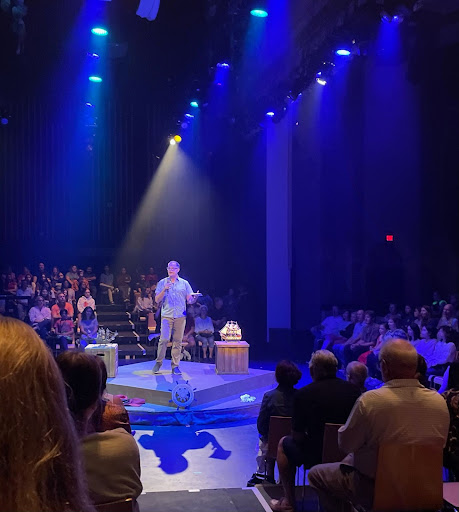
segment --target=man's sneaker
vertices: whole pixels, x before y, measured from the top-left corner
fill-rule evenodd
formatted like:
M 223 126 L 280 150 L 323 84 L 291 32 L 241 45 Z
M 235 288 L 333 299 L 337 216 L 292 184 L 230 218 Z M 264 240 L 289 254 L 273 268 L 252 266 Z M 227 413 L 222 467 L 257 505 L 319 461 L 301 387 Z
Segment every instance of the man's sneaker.
M 160 369 L 162 365 L 162 363 L 156 362 L 152 370 L 153 375 L 154 374 L 158 374 L 160 371 Z
M 175 375 L 181 375 L 182 373 L 179 367 L 175 367 L 173 368 L 171 373 Z
M 257 475 L 255 472 L 245 486 L 249 487 L 253 487 L 258 484 L 260 484 L 264 481 L 260 478 L 259 479 Z

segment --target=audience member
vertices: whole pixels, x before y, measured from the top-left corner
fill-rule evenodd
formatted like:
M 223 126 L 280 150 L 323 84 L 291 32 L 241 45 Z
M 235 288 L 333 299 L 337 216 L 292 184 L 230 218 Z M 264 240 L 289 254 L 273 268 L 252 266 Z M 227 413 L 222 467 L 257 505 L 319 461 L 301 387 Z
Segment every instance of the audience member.
M 63 283 L 62 291 L 66 296 L 66 301 L 70 302 L 70 303 L 74 304 L 76 299 L 75 291 L 74 290 L 70 284 L 66 279 Z
M 379 354 L 381 350 L 387 342 L 393 339 L 399 339 L 408 340 L 408 335 L 401 329 L 396 329 L 393 331 L 387 331 L 383 338 L 382 343 L 377 350 L 376 347 L 367 357 L 367 363 L 368 370 L 370 377 L 375 378 L 381 380 L 382 376 L 379 366 Z
M 154 301 L 152 295 L 151 289 L 148 287 L 142 290 L 140 296 L 137 298 L 135 307 L 133 312 L 140 314 L 147 315 L 154 311 Z
M 416 347 L 419 342 L 421 337 L 420 334 L 420 330 L 419 326 L 415 323 L 414 322 L 407 326 L 408 341 L 409 340 L 412 345 L 416 348 Z
M 404 309 L 404 313 L 402 316 L 402 325 L 406 330 L 406 327 L 414 322 L 414 315 L 411 306 L 407 304 Z
M 114 277 L 110 270 L 109 266 L 105 264 L 104 271 L 100 277 L 100 290 L 102 294 L 107 294 L 110 304 L 114 304 L 113 293 L 115 289 L 114 284 Z
M 344 317 L 344 312 L 343 315 L 343 319 L 347 324 L 345 328 L 340 332 L 340 335 L 346 340 L 350 338 L 353 334 L 357 320 L 357 311 L 354 311 L 350 313 L 350 317 L 348 322 Z
M 365 313 L 364 319 L 365 325 L 358 336 L 352 339 L 351 343 L 348 341 L 342 345 L 338 345 L 334 347 L 334 354 L 346 365 L 351 361 L 358 358 L 358 356 L 367 351 L 376 344 L 379 333 L 379 326 L 374 323 L 375 314 L 374 311 L 368 310 Z
M 61 310 L 64 309 L 67 311 L 69 319 L 73 319 L 74 315 L 74 309 L 71 303 L 66 300 L 65 293 L 59 293 L 57 297 L 57 303 L 51 307 L 51 314 L 53 322 L 54 322 L 61 317 Z
M 92 416 L 98 407 L 101 396 L 102 382 L 101 370 L 96 357 L 82 352 L 64 352 L 58 356 L 57 362 L 67 386 L 68 406 L 73 416 L 77 432 L 81 440 L 81 447 L 89 490 L 89 495 L 95 504 L 105 503 L 129 498 L 136 499 L 142 491 L 142 485 L 140 479 L 140 461 L 139 452 L 135 439 L 123 428 L 118 428 L 102 432 L 88 433 Z
M 146 280 L 151 289 L 155 289 L 157 284 L 159 280 L 158 275 L 155 271 L 154 267 L 150 267 L 146 276 Z
M 88 306 L 82 311 L 80 320 L 79 325 L 81 333 L 80 344 L 84 347 L 89 343 L 94 343 L 97 337 L 98 326 L 98 322 L 93 309 Z
M 211 312 L 211 316 L 214 327 L 214 338 L 220 340 L 220 336 L 219 332 L 225 325 L 228 319 L 226 310 L 224 307 L 223 299 L 220 297 L 215 297 L 214 302 L 214 306 Z
M 445 446 L 449 425 L 449 415 L 445 403 L 437 393 L 422 386 L 415 377 L 418 361 L 416 350 L 407 340 L 392 340 L 383 345 L 380 353 L 381 369 L 385 385 L 381 388 L 364 393 L 359 398 L 344 426 L 339 429 L 339 444 L 341 449 L 349 454 L 342 462 L 318 465 L 310 470 L 308 477 L 311 486 L 317 490 L 323 512 L 335 512 L 339 510 L 347 510 L 350 504 L 371 509 L 373 504 L 374 481 L 379 447 L 384 444 L 391 443 L 421 445 L 429 444 Z
M 69 283 L 72 288 L 76 291 L 78 283 L 79 274 L 78 273 L 78 269 L 76 265 L 71 265 L 70 270 L 66 273 L 65 277 L 66 279 Z
M 83 269 L 79 269 L 78 272 L 78 288 L 76 291 L 76 298 L 78 299 L 84 295 L 86 289 L 89 289 L 89 282 L 87 278 L 86 278 L 84 274 L 85 274 Z
M 24 321 L 26 315 L 29 308 L 29 302 L 28 298 L 23 300 L 18 300 L 17 303 L 18 312 L 18 316 L 20 320 Z M 32 298 L 33 294 L 32 289 L 27 285 L 27 281 L 25 279 L 21 281 L 20 286 L 16 293 L 17 296 L 24 297 Z
M 420 329 L 425 326 L 436 328 L 437 322 L 434 318 L 431 317 L 431 308 L 428 306 L 422 306 L 420 310 L 420 314 L 418 320 L 415 320 L 415 324 L 416 322 L 420 328 Z
M 187 305 L 187 310 L 186 321 L 183 338 L 183 343 L 187 345 L 187 351 L 191 353 L 195 361 L 196 359 L 196 351 L 195 328 L 195 322 L 194 309 L 193 305 Z
M 452 328 L 445 326 L 438 329 L 436 343 L 434 343 L 433 353 L 429 357 L 425 357 L 427 363 L 429 375 L 443 375 L 447 364 L 453 362 L 456 358 L 456 345 L 451 341 L 452 337 Z
M 91 296 L 91 292 L 89 288 L 86 288 L 83 295 L 78 299 L 77 305 L 77 309 L 80 314 L 82 313 L 85 308 L 89 307 L 95 310 L 96 306 L 94 298 Z
M 456 480 L 459 478 L 459 362 L 453 362 L 448 369 L 448 374 L 444 378 L 447 383 L 447 389 L 442 393 L 447 405 L 450 417 L 450 423 L 447 441 L 444 452 L 444 466 L 453 472 Z
M 128 273 L 126 267 L 122 267 L 120 273 L 117 277 L 117 286 L 121 293 L 123 301 L 128 302 L 130 301 L 130 297 L 131 289 L 130 285 L 131 281 L 131 277 Z
M 430 309 L 431 315 L 434 318 L 438 318 L 440 317 L 441 303 L 442 302 L 441 295 L 438 291 L 434 291 L 432 297 L 432 305 Z
M 271 508 L 276 511 L 291 512 L 295 507 L 294 487 L 296 467 L 303 465 L 308 468 L 321 462 L 325 423 L 344 423 L 361 392 L 352 384 L 336 377 L 338 362 L 335 356 L 329 351 L 319 350 L 314 353 L 309 364 L 310 372 L 313 382 L 299 390 L 295 395 L 292 422 L 292 435 L 282 438 L 279 444 L 277 458 L 279 472 L 284 491 L 285 497 L 271 502 Z
M 338 306 L 334 305 L 332 308 L 332 314 L 322 320 L 321 324 L 311 329 L 312 334 L 319 340 L 321 339 L 325 339 L 321 349 L 325 349 L 334 344 L 335 340 L 341 337 L 340 331 L 346 328 L 346 325 L 343 318 L 340 314 Z
M 0 318 L 0 394 L 1 398 L 0 406 L 0 510 L 7 512 L 95 512 L 89 500 L 74 426 L 67 407 L 63 379 L 51 354 L 32 329 L 24 323 L 12 318 Z
M 57 340 L 62 350 L 68 350 L 68 343 L 73 343 L 74 329 L 74 322 L 70 317 L 66 308 L 62 308 L 59 313 L 59 318 L 55 321 L 53 329 L 57 337 Z
M 389 318 L 395 318 L 400 321 L 401 320 L 401 316 L 397 311 L 397 307 L 395 303 L 391 303 L 390 305 L 389 303 L 389 310 L 384 319 L 388 324 Z
M 450 304 L 446 304 L 443 309 L 443 313 L 437 325 L 437 329 L 439 329 L 444 326 L 448 326 L 455 330 L 456 331 L 458 331 L 458 319 L 453 317 L 453 306 Z
M 97 278 L 95 272 L 94 274 L 92 266 L 87 266 L 86 269 L 83 274 L 85 279 L 87 280 L 92 297 L 96 297 L 97 293 L 97 289 L 96 282 Z
M 357 387 L 360 393 L 364 393 L 366 390 L 365 386 L 365 382 L 368 377 L 368 370 L 365 364 L 357 361 L 352 361 L 347 365 L 346 370 L 346 379 L 352 384 Z
M 207 359 L 207 347 L 209 350 L 209 358 L 213 359 L 214 339 L 213 333 L 214 331 L 212 320 L 207 314 L 208 310 L 207 306 L 202 305 L 200 309 L 200 315 L 195 318 L 195 323 L 196 341 L 202 343 L 203 355 L 203 359 Z
M 100 368 L 101 374 L 101 394 L 98 405 L 91 419 L 90 425 L 88 425 L 88 433 L 95 432 L 103 432 L 107 430 L 112 430 L 118 428 L 122 428 L 131 434 L 131 428 L 129 416 L 121 400 L 113 395 L 108 394 L 106 391 L 107 377 L 108 379 L 107 369 L 104 360 L 100 357 L 95 357 Z
M 32 326 L 37 332 L 42 339 L 46 340 L 49 332 L 51 328 L 51 313 L 50 309 L 44 306 L 44 301 L 42 297 L 38 296 L 35 300 L 35 306 L 32 307 L 29 312 L 29 318 Z
M 269 428 L 270 420 L 271 416 L 291 417 L 293 414 L 294 397 L 297 390 L 293 387 L 301 380 L 302 373 L 294 363 L 287 360 L 283 360 L 278 363 L 275 371 L 275 375 L 278 386 L 274 389 L 264 394 L 257 421 L 257 427 L 259 434 L 259 446 L 257 458 L 257 470 L 247 483 L 248 487 L 261 483 L 266 474 L 267 482 L 274 483 L 274 473 L 275 459 L 267 459 Z
M 423 386 L 428 387 L 427 369 L 427 365 L 426 361 L 422 355 L 418 354 L 417 356 L 418 360 L 416 372 L 415 377 Z
M 386 334 L 389 330 L 389 327 L 387 323 L 383 324 L 381 324 L 380 323 L 378 333 L 379 331 L 379 335 L 377 339 L 376 343 L 374 347 L 371 347 L 369 351 L 365 352 L 358 357 L 358 361 L 364 364 L 367 364 L 367 360 L 369 355 L 370 355 L 374 350 L 377 354 L 382 346 L 384 338 Z

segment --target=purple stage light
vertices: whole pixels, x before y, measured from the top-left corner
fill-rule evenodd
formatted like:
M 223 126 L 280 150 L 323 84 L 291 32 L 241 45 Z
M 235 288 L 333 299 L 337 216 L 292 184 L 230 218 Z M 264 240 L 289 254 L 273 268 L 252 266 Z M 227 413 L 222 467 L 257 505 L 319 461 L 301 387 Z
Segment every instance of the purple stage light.
M 218 62 L 217 67 L 222 68 L 226 68 L 226 69 L 230 68 L 230 64 L 229 64 L 225 62 L 221 62 L 223 63 L 219 63 Z

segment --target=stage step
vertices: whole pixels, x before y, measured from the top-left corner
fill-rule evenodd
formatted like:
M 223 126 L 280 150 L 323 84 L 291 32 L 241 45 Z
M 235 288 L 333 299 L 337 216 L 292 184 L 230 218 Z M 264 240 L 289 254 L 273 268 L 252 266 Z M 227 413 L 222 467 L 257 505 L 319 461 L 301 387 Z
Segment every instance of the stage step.
M 105 321 L 111 322 L 116 321 L 122 322 L 126 322 L 130 319 L 131 315 L 127 312 L 126 311 L 114 312 L 101 312 L 100 314 L 98 309 L 97 311 L 97 315 L 99 323 L 101 323 Z
M 100 320 L 99 322 L 99 326 L 104 328 L 108 328 L 113 331 L 123 332 L 127 332 L 135 330 L 135 326 L 133 322 L 127 321 L 129 322 L 115 321 L 112 320 L 108 321 Z
M 97 304 L 97 311 L 100 312 L 122 312 L 126 311 L 126 306 L 123 304 L 116 304 L 112 305 L 108 304 Z

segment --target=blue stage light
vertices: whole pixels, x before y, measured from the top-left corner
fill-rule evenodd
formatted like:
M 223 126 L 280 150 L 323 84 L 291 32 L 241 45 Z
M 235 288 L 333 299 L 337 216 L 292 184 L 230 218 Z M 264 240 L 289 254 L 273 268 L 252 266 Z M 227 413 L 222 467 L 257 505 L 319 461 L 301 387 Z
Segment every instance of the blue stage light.
M 91 52 L 87 52 L 87 55 L 88 57 L 96 60 L 100 58 L 100 55 L 96 53 Z
M 189 114 L 191 113 L 187 113 L 186 112 L 185 117 L 190 119 L 195 117 L 193 116 L 195 115 Z
M 324 78 L 318 77 L 316 77 L 316 82 L 321 85 L 323 86 L 327 84 L 327 82 Z
M 336 55 L 341 56 L 348 56 L 352 53 L 347 49 L 339 49 L 335 51 Z
M 275 113 L 273 111 L 269 111 L 264 114 L 268 117 L 274 117 Z
M 3 125 L 7 125 L 9 121 L 8 118 L 4 117 L 2 117 L 0 121 L 1 124 Z
M 194 100 L 190 102 L 190 106 L 194 108 L 198 108 L 199 107 L 199 103 L 195 100 Z
M 221 62 L 223 63 L 219 63 L 218 62 L 217 67 L 222 68 L 226 68 L 226 69 L 230 68 L 230 64 L 229 64 L 225 62 Z
M 91 108 L 95 106 L 91 103 L 89 102 L 85 102 L 87 103 L 85 104 L 87 107 L 91 107 Z
M 268 12 L 266 10 L 262 9 L 252 9 L 250 12 L 251 15 L 255 17 L 264 18 L 268 16 Z
M 108 35 L 108 31 L 104 28 L 100 27 L 95 27 L 91 29 L 91 31 L 94 35 L 101 36 L 106 36 Z
M 102 78 L 98 76 L 93 75 L 88 77 L 89 81 L 96 83 L 99 83 L 103 81 L 103 79 Z

